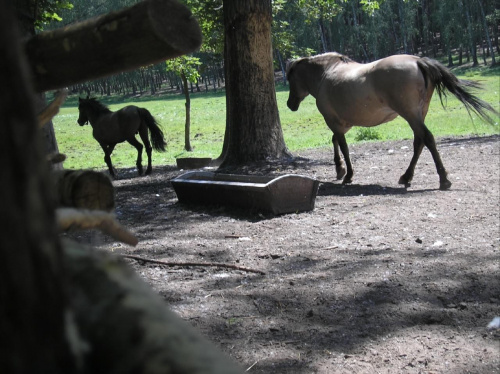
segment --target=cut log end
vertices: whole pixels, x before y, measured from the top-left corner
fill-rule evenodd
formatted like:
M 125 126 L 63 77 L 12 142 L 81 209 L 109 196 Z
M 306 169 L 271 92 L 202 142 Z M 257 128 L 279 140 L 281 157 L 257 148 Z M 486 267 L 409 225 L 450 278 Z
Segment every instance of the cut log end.
M 102 173 L 93 171 L 77 170 L 54 171 L 58 195 L 58 206 L 72 207 L 93 210 L 112 211 L 115 206 L 114 189 L 112 183 L 108 177 Z
M 196 20 L 190 10 L 183 5 L 175 1 L 153 0 L 148 10 L 152 28 L 156 30 L 156 34 L 160 37 L 173 48 L 179 51 L 179 54 L 185 54 L 193 51 L 199 49 L 202 39 L 201 30 Z M 168 22 L 165 22 L 164 14 L 169 14 L 171 17 Z

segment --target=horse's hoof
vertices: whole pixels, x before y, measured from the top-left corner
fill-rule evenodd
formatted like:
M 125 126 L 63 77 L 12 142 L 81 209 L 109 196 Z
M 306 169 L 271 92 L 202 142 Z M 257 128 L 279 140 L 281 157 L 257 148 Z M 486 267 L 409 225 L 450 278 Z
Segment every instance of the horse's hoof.
M 404 184 L 406 188 L 411 186 L 411 179 L 406 178 L 403 174 L 400 179 L 399 177 L 398 185 L 399 184 Z
M 345 168 L 341 167 L 340 168 L 336 168 L 337 176 L 336 175 L 337 180 L 341 180 L 346 174 L 346 172 Z
M 344 180 L 342 182 L 343 185 L 347 184 L 351 184 L 352 182 L 352 178 L 344 178 Z
M 145 175 L 150 175 L 152 173 L 152 169 L 147 169 L 145 173 Z
M 450 188 L 452 184 L 449 180 L 445 180 L 447 181 L 440 182 L 440 186 L 439 189 L 442 190 L 446 190 L 450 189 Z

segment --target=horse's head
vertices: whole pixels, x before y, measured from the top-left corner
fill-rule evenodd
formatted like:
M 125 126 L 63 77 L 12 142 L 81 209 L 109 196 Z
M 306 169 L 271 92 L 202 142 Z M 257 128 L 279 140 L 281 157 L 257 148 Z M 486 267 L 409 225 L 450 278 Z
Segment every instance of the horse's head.
M 304 63 L 304 58 L 292 61 L 287 64 L 286 73 L 287 79 L 289 83 L 290 88 L 289 97 L 287 102 L 287 106 L 293 111 L 297 111 L 301 102 L 309 93 L 307 86 L 307 82 L 305 82 L 305 76 L 302 72 Z
M 79 116 L 77 121 L 80 126 L 83 126 L 89 122 L 88 113 L 88 104 L 90 99 L 87 96 L 87 99 L 85 99 L 79 98 L 79 108 L 78 106 L 79 112 Z

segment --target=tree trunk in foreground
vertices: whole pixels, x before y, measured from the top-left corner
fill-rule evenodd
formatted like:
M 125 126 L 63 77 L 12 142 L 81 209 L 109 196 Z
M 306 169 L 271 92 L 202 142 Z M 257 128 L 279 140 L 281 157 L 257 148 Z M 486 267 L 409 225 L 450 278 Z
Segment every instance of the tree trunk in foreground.
M 210 343 L 174 314 L 166 309 L 165 301 L 123 263 L 98 251 L 90 251 L 73 243 L 61 243 L 56 226 L 53 188 L 50 184 L 48 165 L 44 156 L 41 134 L 34 106 L 34 91 L 25 59 L 19 49 L 21 43 L 16 31 L 15 17 L 9 2 L 0 0 L 0 103 L 0 158 L 3 162 L 0 172 L 0 194 L 2 201 L 0 208 L 0 223 L 2 230 L 0 237 L 0 326 L 0 372 L 5 373 L 91 373 L 124 374 L 131 373 L 154 374 L 172 373 L 181 374 L 230 374 L 242 372 Z
M 48 168 L 37 123 L 34 105 L 34 93 L 26 79 L 28 75 L 26 65 L 20 58 L 20 44 L 14 15 L 9 2 L 1 1 L 0 6 L 0 81 L 2 85 L 0 92 L 0 117 L 2 121 L 0 128 L 0 157 L 2 164 L 0 171 L 0 195 L 2 199 L 0 210 L 2 233 L 0 237 L 0 251 L 2 260 L 0 264 L 0 344 L 3 348 L 0 357 L 0 366 L 5 373 L 33 373 L 38 372 L 69 373 L 75 371 L 74 360 L 70 352 L 70 346 L 66 338 L 65 324 L 70 314 L 67 300 L 66 279 L 63 270 L 61 248 L 57 235 L 53 202 L 50 192 Z
M 225 54 L 226 89 L 226 130 L 223 151 L 221 157 L 223 161 L 221 167 L 236 166 L 252 162 L 257 162 L 289 156 L 283 137 L 276 100 L 274 76 L 272 61 L 271 34 L 271 25 L 272 17 L 270 0 L 224 0 Z
M 36 16 L 33 12 L 36 12 L 33 1 L 27 0 L 17 1 L 15 3 L 18 18 L 18 25 L 21 36 L 23 39 L 27 39 L 35 35 L 35 28 L 34 23 Z M 46 151 L 47 155 L 60 153 L 59 151 L 52 120 L 50 119 L 42 126 L 42 134 L 45 140 Z M 41 93 L 36 95 L 35 106 L 36 111 L 39 112 L 45 107 L 47 102 L 45 93 Z M 53 164 L 52 167 L 55 170 L 63 170 L 62 162 Z

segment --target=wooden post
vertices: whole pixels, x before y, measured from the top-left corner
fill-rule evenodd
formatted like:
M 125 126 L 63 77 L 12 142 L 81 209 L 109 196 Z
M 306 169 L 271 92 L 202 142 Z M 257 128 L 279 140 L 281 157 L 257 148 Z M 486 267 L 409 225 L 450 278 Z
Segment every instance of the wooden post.
M 197 22 L 193 17 L 189 9 L 175 0 L 147 0 L 125 9 L 52 31 L 43 32 L 26 41 L 25 50 L 33 75 L 33 82 L 36 90 L 40 92 L 59 88 L 156 63 L 194 51 L 201 45 L 201 31 Z

